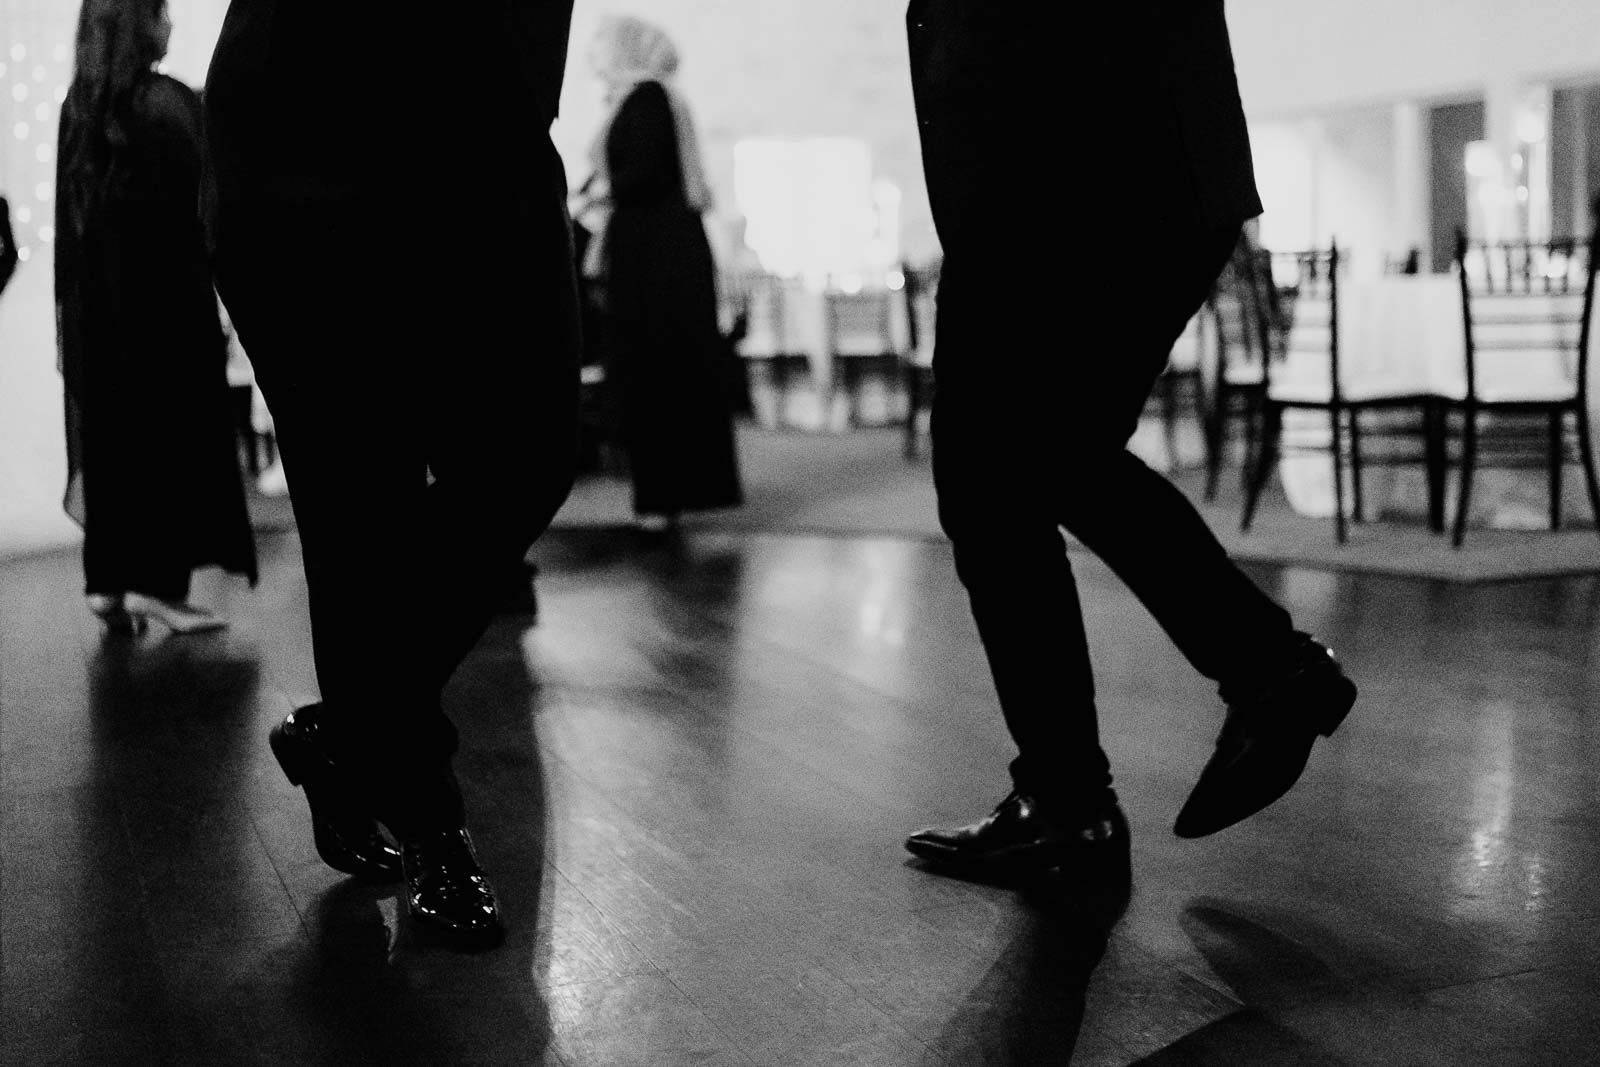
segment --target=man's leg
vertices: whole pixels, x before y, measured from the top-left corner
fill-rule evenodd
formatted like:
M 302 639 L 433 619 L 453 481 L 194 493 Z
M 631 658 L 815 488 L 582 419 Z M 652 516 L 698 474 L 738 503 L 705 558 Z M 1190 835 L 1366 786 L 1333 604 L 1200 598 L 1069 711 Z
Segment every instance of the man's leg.
M 1330 735 L 1354 703 L 1355 690 L 1325 647 L 1294 630 L 1289 614 L 1269 599 L 1234 565 L 1186 497 L 1125 449 L 1153 384 L 1183 326 L 1201 304 L 1237 238 L 1237 230 L 1165 233 L 1168 249 L 1160 275 L 1141 287 L 1117 283 L 1138 275 L 1138 252 L 1159 245 L 1155 238 L 1108 243 L 1111 268 L 1095 302 L 1108 329 L 1087 332 L 1092 351 L 1120 351 L 1124 358 L 1104 361 L 1070 360 L 1063 367 L 1080 382 L 1060 386 L 1064 477 L 1058 484 L 1061 522 L 1120 575 L 1198 670 L 1217 682 L 1230 711 L 1217 747 L 1173 827 L 1181 837 L 1204 836 L 1248 817 L 1282 796 L 1299 779 L 1317 734 Z
M 527 576 L 522 559 L 568 495 L 577 462 L 579 333 L 577 299 L 560 161 L 550 148 L 546 187 L 509 190 L 495 200 L 503 217 L 498 227 L 486 227 L 474 252 L 450 272 L 443 303 L 471 311 L 435 320 L 431 344 L 440 356 L 429 369 L 424 419 L 426 459 L 434 480 L 427 491 L 426 520 L 430 567 L 422 574 L 426 622 L 432 629 L 429 657 L 434 684 L 441 689 L 505 599 L 508 576 Z
M 251 204 L 231 211 L 218 257 L 218 285 L 271 409 L 296 517 L 307 581 L 318 682 L 326 707 L 324 734 L 362 774 L 379 780 L 420 752 L 436 763 L 454 753 L 455 732 L 438 707 L 437 690 L 419 665 L 429 645 L 418 606 L 417 575 L 428 570 L 425 507 L 427 474 L 421 415 L 422 369 L 430 355 L 419 342 L 414 309 L 424 306 L 418 284 L 397 271 L 382 219 L 354 211 Z
M 1034 305 L 994 282 L 984 263 L 949 254 L 941 271 L 935 364 L 937 386 L 932 415 L 933 460 L 939 510 L 990 666 L 1006 722 L 1020 753 L 1011 766 L 1015 788 L 991 816 L 969 827 L 921 830 L 906 842 L 913 854 L 935 862 L 1007 870 L 1068 864 L 1081 874 L 1091 865 L 1115 882 L 1126 881 L 1128 830 L 1112 792 L 1108 761 L 1098 742 L 1092 670 L 1076 584 L 1066 555 L 1051 487 L 1060 479 L 1053 399 L 1039 384 L 1057 354 L 1049 350 L 1050 332 L 1016 310 Z
M 1054 524 L 1064 524 L 1128 583 L 1198 669 L 1233 692 L 1289 692 L 1278 681 L 1293 676 L 1318 710 L 1305 721 L 1321 727 L 1323 691 L 1343 700 L 1342 678 L 1323 649 L 1294 631 L 1289 616 L 1235 567 L 1185 496 L 1125 449 L 1151 387 L 1184 325 L 1201 303 L 1232 247 L 1235 232 L 1179 235 L 1154 285 L 1134 285 L 1138 264 L 1097 261 L 1095 274 L 1056 278 L 1063 329 L 1074 330 L 1060 352 L 999 316 L 977 321 L 978 308 L 1017 307 L 1017 295 L 988 291 L 956 261 L 942 281 L 938 367 L 941 394 L 934 415 L 935 468 L 941 509 L 1018 754 L 1012 770 L 1018 793 L 1063 816 L 1035 817 L 1009 799 L 988 821 L 955 831 L 924 831 L 907 844 L 926 857 L 992 860 L 998 851 L 1047 854 L 1060 850 L 1060 825 L 1080 823 L 1111 780 L 1096 734 L 1092 679 L 1077 594 Z M 1287 743 L 1264 747 L 1267 774 L 1233 760 L 1220 793 L 1197 788 L 1178 832 L 1211 832 L 1266 805 L 1293 784 L 1311 741 L 1298 726 Z M 1106 242 L 1107 249 L 1150 247 L 1132 240 Z M 1026 366 L 1006 366 L 1006 359 L 1028 359 Z
M 1076 318 L 1084 324 L 1059 363 L 1061 372 L 1052 394 L 1059 460 L 1054 516 L 1069 532 L 1109 565 L 1141 600 L 1199 672 L 1221 683 L 1252 676 L 1288 655 L 1295 639 L 1290 617 L 1237 568 L 1186 495 L 1127 449 L 1154 384 L 1187 322 L 1198 311 L 1236 243 L 1237 227 L 1225 230 L 1167 233 L 1159 274 L 1137 285 L 1128 281 L 1141 275 L 1136 257 L 1158 244 L 1157 237 L 1106 242 L 1104 270 L 1076 287 L 1082 298 Z
M 937 387 L 931 422 L 934 476 L 941 524 L 952 543 L 958 575 L 965 587 L 1006 721 L 1020 752 L 1012 771 L 1018 790 L 1070 802 L 1098 797 L 1110 784 L 1109 766 L 1098 742 L 1092 669 L 1076 583 L 1067 557 L 1051 490 L 1059 476 L 1045 401 L 1041 403 L 1030 368 L 1049 358 L 1035 338 L 1014 337 L 990 312 L 986 289 L 957 257 L 949 257 L 942 272 L 938 322 Z
M 336 209 L 249 204 L 223 215 L 224 242 L 218 250 L 218 284 L 273 412 L 302 544 L 321 704 L 297 710 L 272 732 L 272 747 L 289 778 L 307 791 L 319 854 L 334 868 L 376 881 L 403 877 L 413 918 L 466 948 L 492 944 L 502 935 L 497 904 L 472 851 L 459 789 L 450 770 L 457 734 L 440 706 L 439 629 L 427 611 L 441 562 L 430 524 L 425 443 L 429 369 L 460 356 L 433 348 L 430 324 L 464 313 L 460 305 L 430 304 L 426 278 L 408 265 L 394 211 L 349 204 Z M 376 819 L 401 843 L 398 852 L 378 836 Z

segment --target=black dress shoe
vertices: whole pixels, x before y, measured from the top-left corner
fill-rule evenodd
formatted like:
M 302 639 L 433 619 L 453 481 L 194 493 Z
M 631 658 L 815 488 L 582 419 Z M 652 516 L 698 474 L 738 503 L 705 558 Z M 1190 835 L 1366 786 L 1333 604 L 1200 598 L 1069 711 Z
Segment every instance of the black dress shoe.
M 389 883 L 400 880 L 402 872 L 400 852 L 384 838 L 376 822 L 329 756 L 319 726 L 320 705 L 311 705 L 290 713 L 268 736 L 272 751 L 291 783 L 304 788 L 312 816 L 315 846 L 321 858 L 332 868 L 367 881 Z
M 469 950 L 494 947 L 503 940 L 503 928 L 494 891 L 478 862 L 469 834 L 464 827 L 451 830 L 427 832 L 404 840 L 401 848 L 409 912 L 419 927 L 449 943 L 453 947 Z
M 1114 798 L 1100 805 L 1089 814 L 1055 811 L 1035 798 L 1014 789 L 983 821 L 952 829 L 926 829 L 909 836 L 905 847 L 919 858 L 948 867 L 997 874 L 1036 872 L 1060 867 L 1070 870 L 1093 855 L 1104 858 L 1114 853 L 1121 859 L 1113 868 L 1126 868 L 1129 836 L 1128 824 Z
M 1212 834 L 1257 813 L 1287 793 L 1302 774 L 1317 735 L 1330 736 L 1353 707 L 1358 689 L 1343 673 L 1330 650 L 1306 636 L 1301 642 L 1288 673 L 1253 691 L 1225 691 L 1228 712 L 1214 752 L 1176 820 L 1173 831 L 1180 837 L 1195 838 Z

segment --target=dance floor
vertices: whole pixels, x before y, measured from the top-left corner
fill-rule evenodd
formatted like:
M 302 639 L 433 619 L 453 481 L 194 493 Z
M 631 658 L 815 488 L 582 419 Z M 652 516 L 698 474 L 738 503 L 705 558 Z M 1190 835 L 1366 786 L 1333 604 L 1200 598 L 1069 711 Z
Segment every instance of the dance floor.
M 392 892 L 358 887 L 318 863 L 301 796 L 277 773 L 265 730 L 312 689 L 304 589 L 292 534 L 266 534 L 260 588 L 209 581 L 199 595 L 235 620 L 220 636 L 107 638 L 81 606 L 78 561 L 71 551 L 0 562 L 0 954 L 0 1061 L 9 1064 L 451 1064 L 676 1065 L 1567 1064 L 1593 1062 L 1600 1033 L 1600 815 L 1597 811 L 1600 578 L 1469 585 L 1288 569 L 1253 572 L 1346 660 L 1364 698 L 1294 792 L 1266 813 L 1207 841 L 1180 842 L 1168 830 L 1221 722 L 1216 698 L 1104 568 L 1079 561 L 1098 671 L 1104 738 L 1134 830 L 1134 897 L 1108 937 L 1073 906 L 1068 886 L 1003 887 L 942 878 L 909 861 L 900 840 L 922 823 L 981 815 L 1003 795 L 1009 749 L 945 546 L 927 541 L 695 531 L 679 539 L 624 531 L 563 530 L 537 548 L 541 618 L 502 617 L 454 682 L 448 698 L 465 740 L 460 765 L 481 852 L 500 889 L 510 931 L 502 949 L 465 956 L 413 941 Z M 367 640 L 417 620 L 374 617 Z

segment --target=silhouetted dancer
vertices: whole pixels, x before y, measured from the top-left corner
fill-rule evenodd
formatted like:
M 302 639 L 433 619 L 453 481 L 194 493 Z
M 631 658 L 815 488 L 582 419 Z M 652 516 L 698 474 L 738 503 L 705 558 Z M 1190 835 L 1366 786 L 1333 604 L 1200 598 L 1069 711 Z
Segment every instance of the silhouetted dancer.
M 441 708 L 441 689 L 506 597 L 507 582 L 569 491 L 577 446 L 578 326 L 563 165 L 546 133 L 556 114 L 569 32 L 571 1 L 457 5 L 444 12 L 310 0 L 237 0 L 229 7 L 205 94 L 216 172 L 212 216 L 218 286 L 272 409 L 302 544 L 321 704 L 298 710 L 273 731 L 272 746 L 289 778 L 307 788 L 320 854 L 335 868 L 375 881 L 404 877 L 411 917 L 465 948 L 496 943 L 503 932 L 496 898 L 476 859 L 452 765 L 458 733 Z M 427 57 L 471 57 L 470 95 L 428 75 Z
M 1099 5 L 1091 18 L 1071 6 L 912 0 L 908 16 L 915 96 L 931 204 L 944 252 L 938 299 L 932 434 L 939 509 L 1019 754 L 1011 767 L 1014 789 L 985 820 L 957 829 L 920 831 L 906 842 L 913 854 L 939 864 L 986 871 L 1054 866 L 1127 875 L 1129 833 L 1098 738 L 1092 673 L 1078 595 L 1059 529 L 1064 527 L 1108 564 L 1144 603 L 1196 668 L 1219 684 L 1228 712 L 1217 747 L 1175 824 L 1179 837 L 1213 834 L 1275 801 L 1298 780 L 1317 734 L 1330 734 L 1352 706 L 1356 692 L 1327 649 L 1293 627 L 1290 617 L 1235 567 L 1185 496 L 1126 449 L 1154 380 L 1233 249 L 1243 221 L 1261 212 L 1221 0 L 1168 0 L 1151 5 Z M 1028 213 L 1015 225 L 995 226 L 993 216 L 994 168 L 1002 162 Z

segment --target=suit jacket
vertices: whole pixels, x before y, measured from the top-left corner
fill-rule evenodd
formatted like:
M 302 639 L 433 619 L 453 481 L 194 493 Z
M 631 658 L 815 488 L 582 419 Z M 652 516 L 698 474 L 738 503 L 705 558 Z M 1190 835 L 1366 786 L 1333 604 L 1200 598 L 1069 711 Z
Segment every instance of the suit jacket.
M 548 126 L 555 119 L 565 66 L 573 0 L 463 0 L 423 15 L 411 5 L 358 3 L 353 0 L 232 0 L 208 74 L 206 96 L 217 181 L 225 192 L 252 190 L 280 199 L 318 201 L 370 198 L 391 189 L 409 199 L 420 189 L 506 179 L 528 184 L 528 169 L 548 166 Z
M 1056 227 L 1079 234 L 1129 218 L 1148 218 L 1176 226 L 1227 227 L 1261 212 L 1221 0 L 1171 0 L 1093 5 L 1110 9 L 1085 16 L 1091 5 L 1025 0 L 912 0 L 907 13 L 913 86 L 933 213 L 945 248 L 994 236 L 998 213 L 1025 206 L 1034 231 Z

